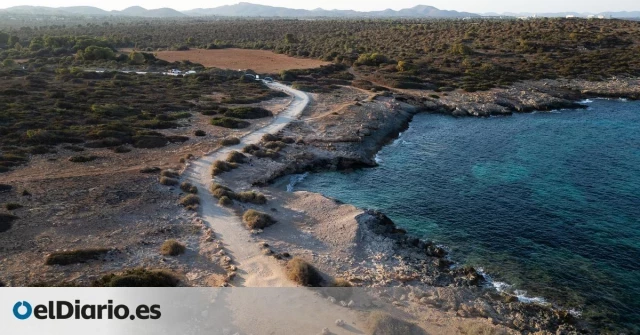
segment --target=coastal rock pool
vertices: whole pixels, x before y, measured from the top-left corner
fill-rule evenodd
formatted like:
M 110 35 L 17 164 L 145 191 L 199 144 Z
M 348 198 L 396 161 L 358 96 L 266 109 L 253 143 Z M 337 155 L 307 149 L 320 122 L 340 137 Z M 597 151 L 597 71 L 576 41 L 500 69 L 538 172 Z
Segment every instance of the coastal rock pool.
M 578 311 L 587 319 L 602 328 L 613 327 L 640 332 L 640 102 L 594 99 L 587 110 L 566 110 L 481 119 L 422 114 L 416 116 L 407 131 L 378 154 L 379 167 L 347 173 L 336 172 L 315 174 L 299 179 L 294 189 L 317 192 L 360 207 L 380 209 L 407 231 L 446 246 L 454 260 L 480 268 L 492 278 L 496 286 L 539 301 L 544 300 Z

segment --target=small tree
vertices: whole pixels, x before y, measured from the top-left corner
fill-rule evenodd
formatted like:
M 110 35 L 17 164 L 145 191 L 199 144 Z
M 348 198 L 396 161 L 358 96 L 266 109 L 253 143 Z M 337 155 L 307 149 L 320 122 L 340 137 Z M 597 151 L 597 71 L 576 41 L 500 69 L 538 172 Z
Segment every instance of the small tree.
M 140 65 L 145 63 L 145 58 L 143 54 L 138 52 L 133 51 L 133 52 L 130 53 L 128 57 L 130 65 L 131 64 L 136 65 Z

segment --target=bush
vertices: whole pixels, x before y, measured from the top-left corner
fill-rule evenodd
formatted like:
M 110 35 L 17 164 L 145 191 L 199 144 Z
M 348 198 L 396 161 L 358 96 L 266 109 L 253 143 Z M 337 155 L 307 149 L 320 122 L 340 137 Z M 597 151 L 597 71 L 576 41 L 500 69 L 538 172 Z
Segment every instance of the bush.
M 221 196 L 219 199 L 218 204 L 222 206 L 230 206 L 233 204 L 233 200 L 227 196 Z
M 310 264 L 302 259 L 297 257 L 288 261 L 285 268 L 285 272 L 287 276 L 290 280 L 295 282 L 302 286 L 315 287 L 319 287 L 322 282 L 322 277 L 318 271 Z
M 403 320 L 398 319 L 387 314 L 379 312 L 373 312 L 369 318 L 368 323 L 370 334 L 375 335 L 401 334 L 422 335 L 426 335 L 426 332 L 414 324 Z
M 223 117 L 219 118 L 214 118 L 210 121 L 212 125 L 226 128 L 235 129 L 241 129 L 250 126 L 250 123 L 246 121 L 236 119 L 227 117 Z
M 166 146 L 168 141 L 167 137 L 161 136 L 135 136 L 133 139 L 135 148 L 157 148 Z
M 73 156 L 68 159 L 71 162 L 77 163 L 81 163 L 93 161 L 97 159 L 99 157 L 91 155 L 93 156 Z
M 161 171 L 162 170 L 158 167 L 145 167 L 141 169 L 140 168 L 140 173 L 150 174 L 151 173 L 157 173 Z
M 199 197 L 193 194 L 189 194 L 179 199 L 179 204 L 185 207 L 189 207 L 199 205 L 200 203 Z
M 169 186 L 175 186 L 179 184 L 179 180 L 172 178 L 163 176 L 163 177 L 160 178 L 160 182 L 162 185 Z
M 131 149 L 125 146 L 119 146 L 117 147 L 116 147 L 112 150 L 116 153 L 127 153 L 132 151 Z
M 194 133 L 195 136 L 202 137 L 206 136 L 206 132 L 202 130 L 196 130 Z
M 110 251 L 110 249 L 100 248 L 98 249 L 82 249 L 67 251 L 58 252 L 54 252 L 48 255 L 45 260 L 45 265 L 67 265 L 88 262 L 86 261 L 97 259 L 105 254 Z
M 277 141 L 281 139 L 275 135 L 271 134 L 264 134 L 261 140 L 263 142 L 268 142 Z
M 216 183 L 212 183 L 211 190 L 212 195 L 218 199 L 219 199 L 224 196 L 228 196 L 230 198 L 234 198 L 228 195 L 233 194 L 235 194 L 229 188 Z
M 17 203 L 9 203 L 5 204 L 5 206 L 6 209 L 11 211 L 12 210 L 18 209 L 23 207 L 23 206 Z
M 227 156 L 226 161 L 230 163 L 236 163 L 241 164 L 246 162 L 247 158 L 246 156 L 241 153 L 237 151 L 231 151 Z
M 5 184 L 0 184 L 0 192 L 6 192 L 10 191 L 13 187 L 11 185 Z
M 276 223 L 276 222 L 272 217 L 267 214 L 250 209 L 244 213 L 243 218 L 243 222 L 251 229 L 263 229 Z
M 227 137 L 229 138 L 225 138 L 220 141 L 220 144 L 224 146 L 230 146 L 240 144 L 240 139 L 236 137 Z
M 262 194 L 257 192 L 251 191 L 247 191 L 245 192 L 236 193 L 235 196 L 235 200 L 237 200 L 246 203 L 251 203 L 260 205 L 265 204 L 266 204 L 267 200 L 265 196 Z
M 253 152 L 260 150 L 260 147 L 254 144 L 250 144 L 246 146 L 242 149 L 242 152 L 250 154 L 253 154 Z
M 212 170 L 211 171 L 212 177 L 214 177 L 224 172 L 227 172 L 232 170 L 238 167 L 239 166 L 235 163 L 231 163 L 224 161 L 217 160 L 219 161 L 215 161 L 212 166 Z
M 281 141 L 271 141 L 273 142 L 269 142 L 264 145 L 265 148 L 275 150 L 273 151 L 278 151 L 287 146 L 287 144 Z
M 9 230 L 12 226 L 13 221 L 14 221 L 19 218 L 18 217 L 10 214 L 0 213 L 0 232 L 4 232 Z
M 118 274 L 108 274 L 97 280 L 92 283 L 92 286 L 97 287 L 177 287 L 180 281 L 174 273 L 164 270 L 131 269 Z
M 177 256 L 184 253 L 186 249 L 185 245 L 182 244 L 177 241 L 172 239 L 173 240 L 168 240 L 164 242 L 161 246 L 160 251 L 161 254 L 165 256 Z
M 197 187 L 188 182 L 184 181 L 180 186 L 181 190 L 185 192 L 193 194 L 197 194 L 198 192 L 198 191 Z
M 236 108 L 232 108 L 228 110 L 224 114 L 225 116 L 240 119 L 256 119 L 273 116 L 272 112 L 263 108 L 257 107 L 238 107 Z
M 333 287 L 344 288 L 352 287 L 352 284 L 348 281 L 344 279 L 340 278 L 336 278 L 332 284 L 331 286 Z
M 166 169 L 161 172 L 161 176 L 173 178 L 178 178 L 179 176 L 178 172 L 175 171 L 170 169 Z

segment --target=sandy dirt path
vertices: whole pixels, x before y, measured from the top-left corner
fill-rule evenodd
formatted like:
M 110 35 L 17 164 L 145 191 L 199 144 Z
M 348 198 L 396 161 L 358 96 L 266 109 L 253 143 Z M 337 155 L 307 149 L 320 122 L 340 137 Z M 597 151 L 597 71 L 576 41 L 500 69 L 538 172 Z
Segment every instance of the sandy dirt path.
M 267 84 L 271 89 L 283 91 L 294 98 L 284 112 L 279 113 L 269 125 L 254 131 L 241 138 L 241 143 L 235 146 L 225 147 L 208 154 L 190 164 L 184 173 L 185 178 L 198 187 L 200 196 L 202 219 L 212 228 L 216 235 L 224 244 L 227 253 L 234 261 L 238 269 L 236 277 L 233 282 L 234 286 L 259 287 L 291 287 L 296 285 L 288 280 L 284 274 L 281 265 L 273 258 L 263 255 L 259 247 L 241 221 L 231 210 L 218 205 L 216 200 L 209 192 L 212 181 L 210 170 L 212 164 L 217 160 L 224 159 L 228 153 L 234 150 L 240 150 L 246 145 L 259 142 L 264 134 L 274 134 L 283 128 L 292 121 L 297 119 L 309 102 L 308 94 L 278 83 Z

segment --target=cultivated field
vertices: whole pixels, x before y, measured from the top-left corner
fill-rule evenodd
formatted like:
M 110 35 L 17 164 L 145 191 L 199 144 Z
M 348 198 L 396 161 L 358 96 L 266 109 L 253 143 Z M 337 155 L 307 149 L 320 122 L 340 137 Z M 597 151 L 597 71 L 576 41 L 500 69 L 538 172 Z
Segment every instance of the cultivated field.
M 186 51 L 162 51 L 155 53 L 157 58 L 171 62 L 188 60 L 192 62 L 201 64 L 207 67 L 214 67 L 224 69 L 243 70 L 250 69 L 260 73 L 277 73 L 283 70 L 316 68 L 330 63 L 314 59 L 307 59 L 295 58 L 281 54 L 277 54 L 270 51 L 262 50 L 253 50 L 232 48 L 230 49 L 222 49 L 210 50 L 194 49 Z

